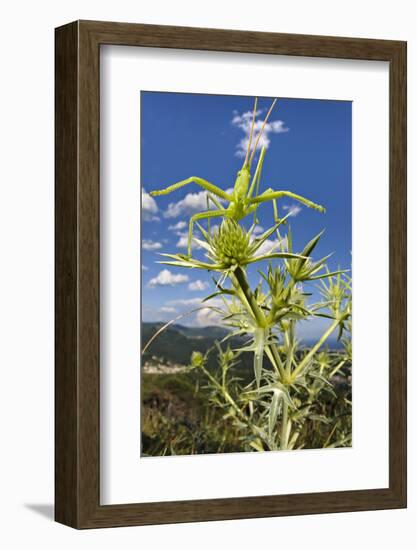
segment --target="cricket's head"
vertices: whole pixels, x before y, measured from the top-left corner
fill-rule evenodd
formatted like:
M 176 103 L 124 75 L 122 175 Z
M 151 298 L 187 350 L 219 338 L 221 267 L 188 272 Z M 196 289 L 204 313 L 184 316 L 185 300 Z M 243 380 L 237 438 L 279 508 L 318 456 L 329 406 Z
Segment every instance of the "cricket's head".
M 250 166 L 245 164 L 244 164 L 242 168 L 238 171 L 236 180 L 234 186 L 234 190 L 236 198 L 242 198 L 246 197 L 249 187 L 251 175 L 250 170 Z

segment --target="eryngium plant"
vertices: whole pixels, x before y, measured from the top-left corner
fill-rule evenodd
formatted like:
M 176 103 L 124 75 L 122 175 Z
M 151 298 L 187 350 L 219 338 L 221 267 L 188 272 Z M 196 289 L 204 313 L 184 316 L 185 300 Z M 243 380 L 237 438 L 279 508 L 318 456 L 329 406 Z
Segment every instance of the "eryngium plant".
M 240 216 L 231 215 L 229 210 L 215 210 L 215 216 L 223 218 L 220 225 L 211 231 L 208 212 L 194 215 L 190 224 L 190 237 L 205 253 L 205 260 L 193 256 L 191 244 L 187 255 L 166 253 L 163 263 L 181 268 L 206 270 L 213 273 L 216 291 L 204 299 L 231 331 L 225 340 L 217 344 L 219 372 L 212 372 L 207 365 L 207 355 L 193 352 L 189 369 L 199 371 L 205 377 L 207 395 L 213 406 L 223 411 L 223 419 L 233 423 L 239 435 L 243 450 L 283 450 L 305 448 L 347 446 L 351 444 L 351 413 L 350 390 L 351 348 L 350 340 L 351 322 L 351 282 L 345 271 L 329 272 L 326 262 L 330 256 L 314 260 L 312 255 L 324 232 L 316 235 L 298 253 L 293 250 L 291 229 L 283 235 L 282 228 L 287 226 L 288 216 L 279 220 L 276 197 L 293 195 L 289 192 L 258 194 L 260 173 L 265 150 L 263 148 L 251 186 L 247 181 L 245 192 L 249 189 L 247 198 L 236 192 L 234 197 L 248 212 Z M 308 349 L 300 347 L 297 337 L 299 323 L 319 318 L 328 319 L 328 325 L 318 340 Z M 275 224 L 260 236 L 253 235 L 257 220 L 256 207 L 264 196 L 273 201 Z M 245 386 L 231 373 L 238 371 L 238 359 L 243 352 L 253 354 L 253 382 Z M 336 330 L 345 352 L 333 352 L 326 349 L 326 342 Z M 247 272 L 248 266 L 259 263 L 259 284 L 251 289 Z M 306 287 L 311 284 L 320 285 L 321 301 L 309 304 Z M 254 212 L 254 223 L 248 231 L 239 221 L 250 212 Z M 262 254 L 262 246 L 271 235 L 276 237 L 276 246 Z M 254 151 L 250 155 L 251 139 L 244 164 L 237 181 L 241 187 L 242 170 L 250 169 L 246 159 L 253 159 Z M 325 208 L 296 195 L 301 202 L 322 212 Z M 194 221 L 200 230 L 199 238 L 192 236 L 191 229 Z M 243 344 L 232 349 L 226 340 L 233 338 Z M 220 298 L 221 306 L 210 306 L 209 299 Z M 204 228 L 197 220 L 208 219 L 208 227 Z M 172 185 L 167 192 L 182 186 Z M 349 388 L 341 392 L 340 387 Z

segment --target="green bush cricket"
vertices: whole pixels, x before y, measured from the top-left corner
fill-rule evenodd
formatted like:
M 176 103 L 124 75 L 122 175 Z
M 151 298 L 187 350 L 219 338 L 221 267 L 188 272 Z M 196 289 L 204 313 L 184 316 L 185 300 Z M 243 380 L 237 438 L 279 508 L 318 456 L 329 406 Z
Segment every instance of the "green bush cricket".
M 305 198 L 290 191 L 279 191 L 269 188 L 259 195 L 260 180 L 266 148 L 262 147 L 254 175 L 251 182 L 251 166 L 263 132 L 277 100 L 276 98 L 270 107 L 252 148 L 253 134 L 257 110 L 257 97 L 254 104 L 248 147 L 242 168 L 238 172 L 234 185 L 233 192 L 229 194 L 217 186 L 202 178 L 195 176 L 182 180 L 164 189 L 151 191 L 150 196 L 165 195 L 194 182 L 208 192 L 208 198 L 216 208 L 195 214 L 190 219 L 188 237 L 188 256 L 191 256 L 191 246 L 193 235 L 193 224 L 197 221 L 219 217 L 229 218 L 237 222 L 253 213 L 256 223 L 256 210 L 260 204 L 269 201 L 273 202 L 275 222 L 279 222 L 278 217 L 277 198 L 288 197 L 320 212 L 325 212 L 325 208 Z M 226 209 L 218 199 L 229 202 Z

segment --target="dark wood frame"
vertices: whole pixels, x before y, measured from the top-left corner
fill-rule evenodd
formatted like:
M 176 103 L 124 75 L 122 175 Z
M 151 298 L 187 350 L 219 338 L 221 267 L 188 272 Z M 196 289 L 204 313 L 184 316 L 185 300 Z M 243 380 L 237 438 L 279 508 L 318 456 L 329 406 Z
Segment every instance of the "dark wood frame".
M 191 28 L 103 22 L 77 21 L 56 29 L 56 342 L 56 463 L 55 480 L 56 486 L 55 521 L 77 528 L 90 528 L 182 522 L 399 508 L 406 507 L 406 42 Z M 101 44 L 111 44 L 168 48 L 387 61 L 390 75 L 390 194 L 389 309 L 390 313 L 389 400 L 389 488 L 320 493 L 119 505 L 100 505 L 99 494 L 99 220 L 99 53 Z

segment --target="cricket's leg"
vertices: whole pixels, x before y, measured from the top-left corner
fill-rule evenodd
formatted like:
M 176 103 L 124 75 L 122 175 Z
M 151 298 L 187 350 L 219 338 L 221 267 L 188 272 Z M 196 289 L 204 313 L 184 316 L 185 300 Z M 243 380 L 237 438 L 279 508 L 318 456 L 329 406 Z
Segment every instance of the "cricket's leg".
M 256 185 L 255 196 L 258 196 L 259 192 L 260 182 L 260 176 L 261 170 L 260 170 L 258 178 Z M 257 210 L 259 206 L 258 204 L 255 205 L 254 218 L 253 223 L 256 224 L 258 223 L 257 212 Z M 261 164 L 261 168 L 262 170 L 262 166 Z
M 277 223 L 280 221 L 279 219 L 277 203 L 277 199 L 272 199 L 273 206 L 274 222 Z M 272 193 L 275 191 L 271 188 L 270 188 L 265 191 L 265 194 Z
M 208 211 L 205 212 L 194 214 L 190 219 L 189 225 L 188 242 L 188 256 L 191 257 L 191 246 L 193 231 L 193 226 L 194 222 L 205 219 L 210 219 L 216 217 L 220 217 L 226 215 L 227 210 L 223 209 L 218 210 Z
M 248 198 L 251 198 L 255 189 L 255 196 L 258 196 L 259 192 L 260 185 L 260 181 L 264 158 L 266 150 L 265 147 L 262 147 L 260 155 L 257 166 L 250 188 L 248 192 Z M 254 219 L 253 223 L 256 224 L 257 222 L 257 209 L 258 205 L 256 205 L 254 209 Z
M 273 199 L 273 205 L 274 219 L 275 223 L 278 223 L 279 221 L 278 209 L 277 204 L 277 200 L 275 199 Z
M 217 196 L 230 202 L 234 198 L 215 185 L 201 178 L 194 176 L 191 177 L 180 181 L 162 190 L 155 190 L 150 192 L 150 196 L 156 196 L 168 194 L 180 188 L 190 184 L 195 183 L 204 189 Z
M 249 204 L 258 204 L 283 197 L 283 196 L 291 198 L 300 202 L 308 207 L 312 208 L 320 212 L 324 213 L 326 208 L 313 202 L 306 198 L 296 194 L 289 191 L 267 191 L 257 197 L 252 198 Z
M 278 199 L 272 199 L 273 206 L 274 222 L 277 223 L 280 221 L 278 213 L 277 200 Z M 256 212 L 259 205 L 260 204 L 256 204 L 250 208 L 255 208 L 255 210 L 254 223 L 258 223 L 257 222 Z M 263 196 L 274 192 L 272 188 L 268 188 L 261 196 Z
M 210 200 L 216 207 L 217 208 L 221 210 L 223 208 L 222 204 L 209 193 L 207 195 L 207 203 L 208 207 L 209 205 Z
M 249 200 L 252 196 L 256 184 L 256 197 L 258 194 L 259 190 L 260 178 L 262 170 L 264 158 L 266 150 L 265 147 L 262 147 L 260 155 L 253 179 L 250 188 L 248 192 L 248 196 Z
M 210 201 L 214 204 L 217 209 L 221 210 L 223 209 L 223 205 L 209 193 L 207 193 L 207 209 L 209 209 L 210 205 Z M 211 231 L 210 217 L 208 220 L 208 233 L 212 232 Z
M 256 224 L 257 223 L 256 212 L 258 208 L 258 205 L 251 205 L 253 206 L 249 206 L 246 212 L 245 216 L 247 216 L 253 213 L 254 213 L 254 222 L 252 223 Z

